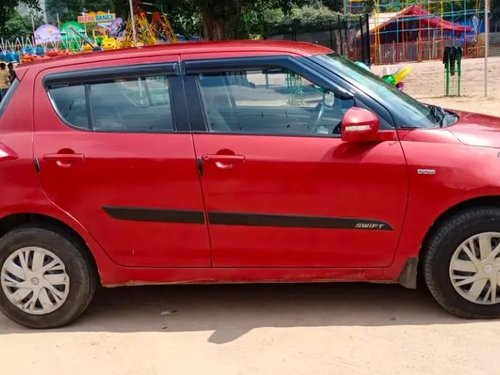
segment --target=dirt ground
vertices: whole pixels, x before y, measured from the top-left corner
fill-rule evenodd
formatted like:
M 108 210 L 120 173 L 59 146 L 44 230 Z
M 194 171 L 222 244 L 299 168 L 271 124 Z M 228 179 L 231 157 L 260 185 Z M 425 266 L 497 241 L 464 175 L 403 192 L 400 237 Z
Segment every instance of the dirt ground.
M 371 374 L 494 374 L 499 367 L 498 340 L 500 336 L 500 321 L 465 321 L 445 313 L 424 291 L 410 291 L 398 286 L 361 284 L 169 286 L 124 288 L 99 291 L 97 298 L 82 318 L 67 328 L 47 331 L 28 330 L 17 326 L 0 315 L 0 373 L 63 375 L 96 374 L 116 375 L 183 374 L 326 374 L 354 375 Z
M 82 318 L 67 328 L 43 331 L 28 330 L 16 325 L 0 314 L 0 374 L 78 375 L 83 374 L 127 375 L 172 374 L 329 374 L 352 375 L 369 374 L 494 374 L 499 372 L 498 342 L 500 335 L 500 321 L 467 321 L 456 318 L 443 311 L 425 291 L 411 291 L 398 286 L 362 284 L 179 286 L 100 289 L 92 305 Z M 417 98 L 449 107 L 500 115 L 500 59 L 491 59 L 490 98 L 482 98 L 482 60 L 468 60 L 464 62 L 463 88 L 464 98 L 442 99 L 443 83 L 442 65 L 438 63 L 413 64 L 414 70 L 407 82 L 406 90 Z
M 440 105 L 452 109 L 457 109 L 500 116 L 500 57 L 489 58 L 488 71 L 488 98 L 484 97 L 484 59 L 469 59 L 463 60 L 462 68 L 461 91 L 462 96 L 454 98 L 444 98 L 445 82 L 444 65 L 440 62 L 430 62 L 402 64 L 393 66 L 389 66 L 392 71 L 396 71 L 400 67 L 407 65 L 412 65 L 412 71 L 405 82 L 405 92 L 422 101 L 428 103 Z M 383 66 L 378 66 L 373 68 L 374 73 L 381 75 L 383 70 Z

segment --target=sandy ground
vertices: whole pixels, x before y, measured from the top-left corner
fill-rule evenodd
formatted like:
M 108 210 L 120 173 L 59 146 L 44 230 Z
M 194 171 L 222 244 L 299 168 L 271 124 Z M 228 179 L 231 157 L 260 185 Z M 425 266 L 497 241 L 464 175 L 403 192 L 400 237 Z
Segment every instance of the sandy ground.
M 411 64 L 412 70 L 405 83 L 405 92 L 424 102 L 444 106 L 451 109 L 459 109 L 467 111 L 477 112 L 500 116 L 500 57 L 489 58 L 488 75 L 488 98 L 484 97 L 484 59 L 469 59 L 463 60 L 461 85 L 461 92 L 462 96 L 458 98 L 444 98 L 445 82 L 444 65 L 439 62 L 426 62 L 418 64 L 414 63 L 404 64 L 389 67 L 394 71 L 399 67 Z M 372 69 L 377 74 L 382 74 L 383 66 L 377 66 Z
M 19 327 L 0 316 L 0 366 L 2 374 L 130 374 L 329 374 L 477 374 L 498 373 L 500 358 L 498 354 L 498 339 L 500 335 L 500 321 L 465 321 L 451 316 L 439 308 L 426 292 L 406 290 L 400 286 L 352 284 L 315 284 L 317 285 L 181 286 L 126 288 L 100 291 L 91 307 L 80 320 L 67 328 L 48 331 L 31 331 Z
M 500 357 L 498 353 L 500 321 L 466 321 L 451 316 L 442 310 L 425 291 L 410 291 L 398 286 L 359 284 L 178 286 L 106 289 L 99 290 L 94 302 L 81 319 L 65 329 L 42 331 L 27 330 L 16 325 L 0 314 L 0 374 L 36 375 L 125 374 L 143 375 L 152 374 L 333 374 L 347 375 L 354 374 L 495 374 L 500 372 Z M 482 60 L 469 60 L 464 63 L 463 98 L 442 99 L 443 83 L 442 65 L 438 63 L 414 64 L 414 70 L 407 82 L 406 90 L 420 99 L 449 107 L 500 115 L 500 59 L 491 59 L 490 99 L 482 99 Z

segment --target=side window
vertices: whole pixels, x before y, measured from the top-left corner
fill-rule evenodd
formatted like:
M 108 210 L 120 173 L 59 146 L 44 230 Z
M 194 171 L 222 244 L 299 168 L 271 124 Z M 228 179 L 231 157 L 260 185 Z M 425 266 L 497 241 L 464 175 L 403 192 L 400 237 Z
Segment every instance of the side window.
M 82 129 L 89 129 L 89 122 L 87 110 L 85 91 L 85 85 L 80 84 L 78 85 L 72 85 L 50 88 L 50 94 L 53 102 L 60 116 L 68 123 L 75 127 Z
M 203 74 L 199 76 L 200 88 L 206 111 L 206 115 L 210 132 L 216 132 L 297 135 L 339 135 L 341 122 L 346 111 L 354 105 L 354 101 L 350 99 L 342 99 L 331 92 L 314 84 L 298 74 L 280 69 L 250 70 L 235 72 L 224 72 L 213 74 Z
M 91 107 L 93 119 L 93 126 L 95 130 L 112 131 L 135 131 L 156 132 L 174 129 L 171 111 L 168 81 L 166 77 L 141 77 L 90 84 Z
M 174 130 L 169 85 L 167 76 L 144 76 L 138 77 L 92 82 L 85 82 L 75 85 L 68 85 L 50 88 L 49 92 L 60 116 L 69 124 L 78 128 L 99 131 L 132 132 L 162 132 Z
M 0 94 L 0 117 L 6 109 L 8 104 L 14 95 L 15 92 L 19 84 L 19 82 L 16 78 L 7 90 L 4 96 L 2 98 Z

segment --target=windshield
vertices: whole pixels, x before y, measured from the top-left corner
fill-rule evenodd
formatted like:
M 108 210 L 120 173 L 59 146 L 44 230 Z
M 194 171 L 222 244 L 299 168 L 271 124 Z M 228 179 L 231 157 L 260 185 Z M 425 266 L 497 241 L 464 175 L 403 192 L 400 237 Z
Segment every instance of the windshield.
M 338 75 L 369 95 L 390 110 L 399 125 L 403 127 L 434 127 L 437 125 L 442 125 L 440 119 L 436 117 L 435 112 L 429 107 L 419 102 L 395 87 L 387 83 L 368 70 L 355 64 L 346 58 L 335 54 L 319 55 L 313 57 L 314 60 L 329 70 Z

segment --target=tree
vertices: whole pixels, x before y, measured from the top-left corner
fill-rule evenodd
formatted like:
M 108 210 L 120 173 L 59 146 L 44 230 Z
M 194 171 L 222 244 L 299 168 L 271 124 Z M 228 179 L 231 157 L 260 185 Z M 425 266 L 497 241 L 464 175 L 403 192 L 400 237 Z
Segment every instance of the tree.
M 339 13 L 344 11 L 344 1 L 342 0 L 325 0 L 323 3 L 323 4 L 332 10 Z
M 297 0 L 292 2 L 292 0 L 188 0 L 168 1 L 164 0 L 160 2 L 163 6 L 163 10 L 171 17 L 175 25 L 177 19 L 190 19 L 193 15 L 197 15 L 201 21 L 202 29 L 204 38 L 209 40 L 230 39 L 236 39 L 250 36 L 249 29 L 246 23 L 250 17 L 261 17 L 257 14 L 265 9 L 279 9 L 286 13 L 290 11 L 294 4 L 311 3 L 317 3 L 319 0 Z M 116 0 L 119 2 L 124 0 Z
M 115 5 L 115 1 L 111 0 L 46 0 L 46 9 L 48 16 L 49 22 L 56 24 L 58 16 L 61 21 L 76 20 L 78 16 L 83 12 L 100 11 L 114 11 Z
M 16 7 L 21 4 L 24 4 L 37 10 L 39 10 L 39 4 L 38 0 L 1 0 L 0 7 L 0 35 L 6 35 L 6 24 L 10 17 L 14 15 Z
M 35 27 L 39 26 L 44 20 L 39 16 L 35 17 L 32 22 L 31 16 L 24 16 L 20 15 L 16 10 L 10 17 L 5 26 L 5 34 L 3 34 L 6 39 L 12 40 L 18 37 L 25 37 L 31 35 L 33 31 L 32 28 L 33 27 L 32 23 L 34 23 Z
M 289 14 L 293 8 L 309 5 L 315 9 L 326 9 L 323 3 L 328 3 L 328 0 L 156 0 L 150 0 L 141 4 L 141 9 L 151 12 L 159 10 L 167 14 L 176 31 L 186 35 L 198 34 L 202 33 L 205 39 L 210 40 L 246 38 L 250 36 L 264 33 L 263 25 L 280 19 Z M 47 0 L 47 8 L 51 20 L 55 20 L 57 12 L 61 20 L 75 19 L 82 10 L 84 5 L 87 10 L 112 10 L 120 17 L 129 18 L 129 0 Z
M 325 6 L 336 12 L 343 13 L 344 11 L 344 0 L 323 0 L 322 3 Z M 366 0 L 362 2 L 362 12 L 367 13 L 371 13 L 373 10 L 375 6 L 375 1 L 373 0 Z M 350 2 L 347 2 L 348 7 L 347 12 L 348 14 L 350 10 L 349 3 Z M 382 4 L 385 1 L 381 1 Z M 394 1 L 390 2 L 394 3 Z

